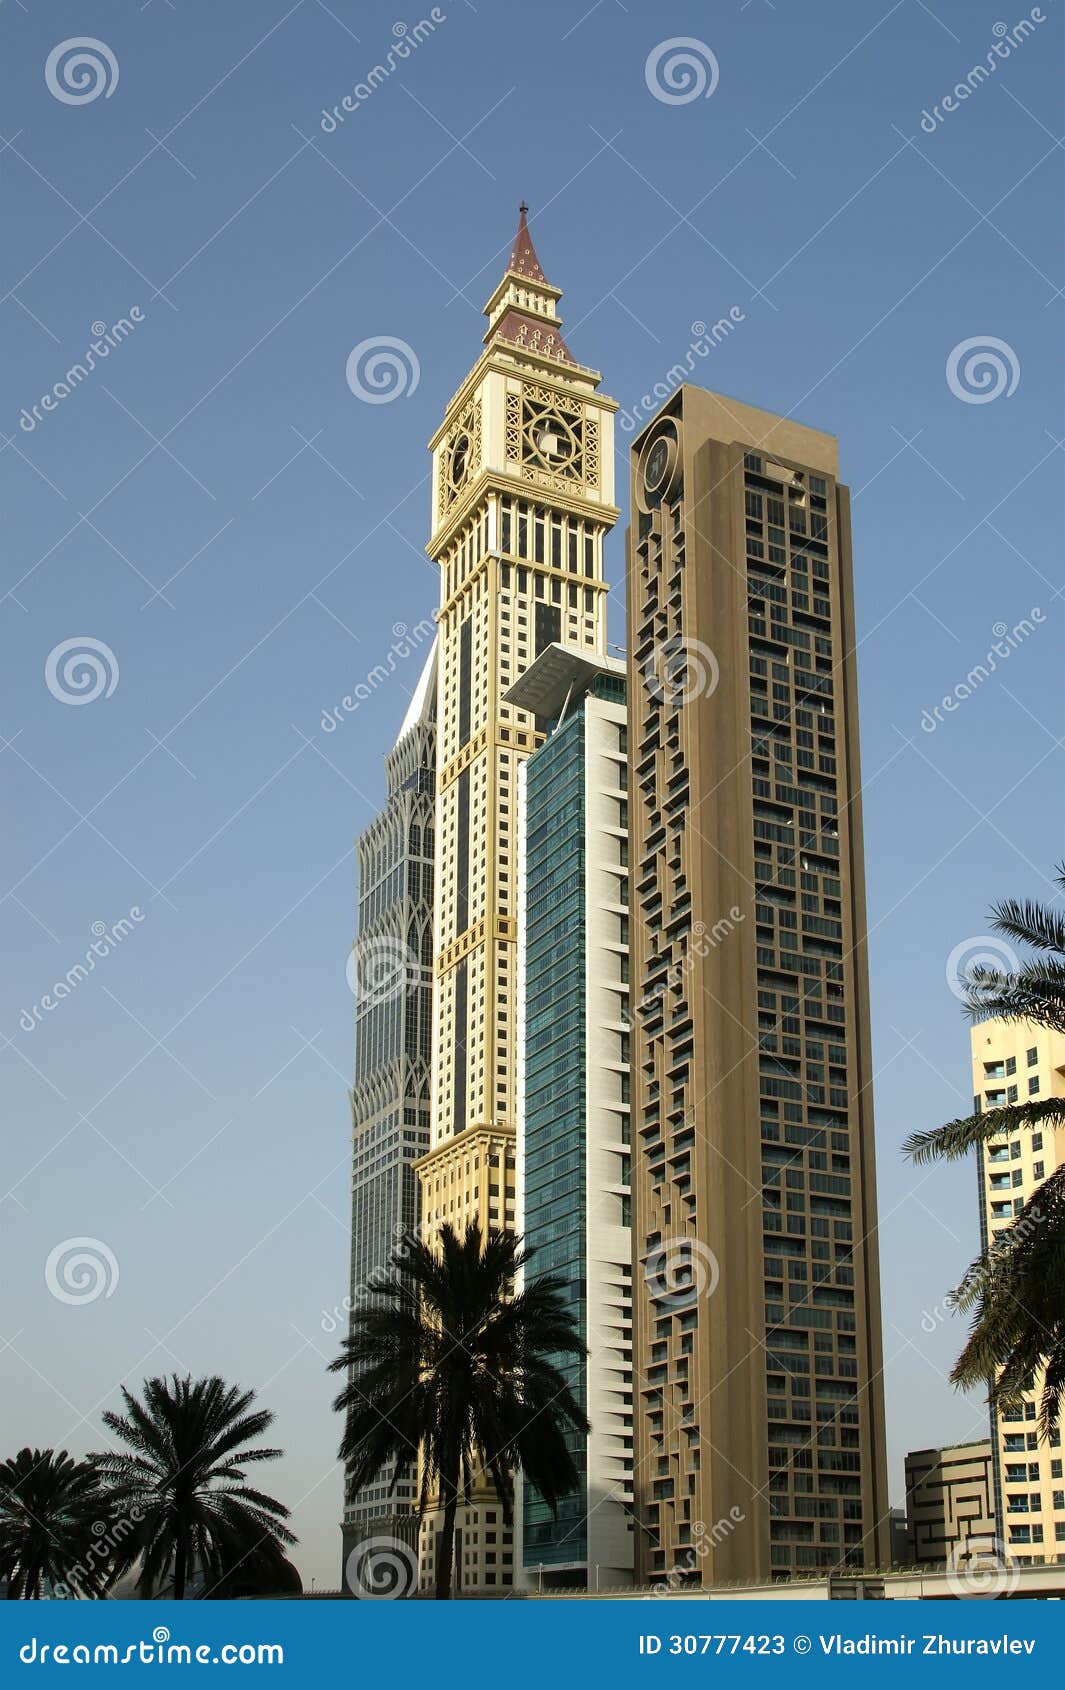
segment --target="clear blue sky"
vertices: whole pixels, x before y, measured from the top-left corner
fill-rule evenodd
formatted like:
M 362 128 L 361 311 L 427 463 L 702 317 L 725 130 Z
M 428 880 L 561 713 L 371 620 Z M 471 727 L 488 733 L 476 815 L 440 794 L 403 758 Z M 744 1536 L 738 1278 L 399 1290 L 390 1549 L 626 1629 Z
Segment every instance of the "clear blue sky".
M 151 1370 L 216 1370 L 261 1388 L 288 1455 L 270 1485 L 294 1505 L 304 1576 L 337 1582 L 340 1484 L 322 1318 L 346 1292 L 352 999 L 344 978 L 356 893 L 352 841 L 381 798 L 382 763 L 417 675 L 412 662 L 328 737 L 319 722 L 432 606 L 425 443 L 481 345 L 481 307 L 502 269 L 523 195 L 546 271 L 562 288 L 571 347 L 628 407 L 688 351 L 693 322 L 745 315 L 700 371 L 706 385 L 837 433 L 854 505 L 889 1420 L 896 1496 L 904 1449 L 982 1428 L 981 1405 L 957 1398 L 943 1377 L 962 1339 L 957 1320 L 921 1325 L 976 1248 L 975 1177 L 967 1167 L 913 1174 L 897 1153 L 904 1136 L 968 1106 L 968 1033 L 944 972 L 955 946 L 984 934 L 993 897 L 1043 894 L 1062 838 L 1061 295 L 1060 7 L 952 112 L 920 122 L 1022 15 L 979 0 L 684 3 L 514 6 L 447 0 L 437 29 L 330 135 L 319 123 L 394 43 L 395 7 L 317 0 L 153 0 L 92 7 L 8 2 L 1 15 L 4 433 L 3 740 L 0 1029 L 4 1100 L 1 1442 L 99 1446 L 99 1410 Z M 351 348 L 379 335 L 407 340 L 421 365 L 416 391 L 383 406 L 358 401 L 344 379 Z M 720 69 L 713 97 L 667 105 L 648 91 L 644 64 L 658 42 L 687 35 L 709 45 Z M 49 1294 L 44 1264 L 56 1244 L 84 1236 L 104 1241 L 120 1266 L 114 1294 L 74 1307 Z M 104 38 L 119 67 L 113 93 L 79 105 L 54 98 L 43 72 L 52 47 L 81 34 Z M 119 665 L 112 693 L 75 708 L 48 690 L 48 653 L 78 635 L 105 643 Z M 991 336 L 1011 348 L 1020 381 L 987 404 L 964 402 L 948 386 L 946 360 L 963 341 Z M 994 628 L 1036 610 L 1046 618 L 934 733 L 920 723 L 990 649 Z M 77 989 L 26 1033 L 19 1018 L 133 905 L 145 917 Z M 19 421 L 108 325 L 138 306 L 144 321 L 31 430 Z M 614 640 L 624 640 L 621 524 L 610 545 Z

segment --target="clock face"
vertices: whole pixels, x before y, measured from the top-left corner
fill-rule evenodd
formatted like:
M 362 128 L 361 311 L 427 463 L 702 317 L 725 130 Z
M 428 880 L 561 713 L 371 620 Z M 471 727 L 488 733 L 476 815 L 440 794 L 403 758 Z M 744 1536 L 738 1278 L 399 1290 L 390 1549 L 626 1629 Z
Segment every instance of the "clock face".
M 557 418 L 549 418 L 535 425 L 533 432 L 534 443 L 540 455 L 552 462 L 564 461 L 572 455 L 573 443 L 561 420 Z
M 559 410 L 540 410 L 526 420 L 525 431 L 527 455 L 534 464 L 557 474 L 571 475 L 580 473 L 580 424 L 578 420 L 565 417 Z
M 672 490 L 678 481 L 679 439 L 675 423 L 670 419 L 657 426 L 654 435 L 642 449 L 638 493 L 642 508 L 646 511 L 656 508 L 662 500 L 672 496 Z
M 449 477 L 452 487 L 457 490 L 465 481 L 470 465 L 471 442 L 467 433 L 461 431 L 456 437 L 452 446 L 449 463 Z

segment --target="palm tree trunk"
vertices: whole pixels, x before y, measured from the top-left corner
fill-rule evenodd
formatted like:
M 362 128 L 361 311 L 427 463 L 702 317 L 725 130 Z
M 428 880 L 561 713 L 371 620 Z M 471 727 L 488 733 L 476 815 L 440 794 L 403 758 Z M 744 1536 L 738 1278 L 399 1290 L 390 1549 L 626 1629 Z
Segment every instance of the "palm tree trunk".
M 459 1462 L 456 1455 L 454 1463 L 449 1463 L 449 1472 L 441 1474 L 441 1493 L 444 1503 L 444 1510 L 437 1568 L 436 1600 L 450 1600 L 453 1568 L 455 1527 L 458 1499 Z
M 187 1575 L 187 1545 L 186 1534 L 183 1526 L 179 1526 L 176 1536 L 175 1551 L 174 1584 L 174 1600 L 184 1600 Z

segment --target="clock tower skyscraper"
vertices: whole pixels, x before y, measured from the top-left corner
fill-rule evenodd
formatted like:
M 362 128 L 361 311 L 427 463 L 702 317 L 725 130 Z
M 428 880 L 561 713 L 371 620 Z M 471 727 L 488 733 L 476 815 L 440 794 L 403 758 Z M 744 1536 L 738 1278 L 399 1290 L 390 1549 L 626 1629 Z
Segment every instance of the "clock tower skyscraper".
M 599 654 L 605 652 L 607 587 L 603 574 L 603 541 L 615 522 L 613 419 L 617 403 L 598 392 L 600 374 L 576 362 L 563 337 L 557 306 L 561 295 L 541 269 L 523 207 L 506 271 L 487 302 L 485 348 L 455 395 L 432 442 L 432 526 L 428 551 L 440 569 L 431 1147 L 419 1164 L 423 1225 L 430 1237 L 446 1222 L 461 1233 L 474 1218 L 484 1227 L 515 1225 L 515 1137 L 521 1054 L 517 1046 L 518 932 L 518 768 L 545 737 L 536 716 L 504 701 L 504 694 L 552 641 Z M 453 1588 L 483 1595 L 511 1584 L 514 1552 L 494 1493 L 486 1486 L 459 1508 Z M 432 1582 L 439 1519 L 430 1515 L 423 1525 L 422 1579 Z

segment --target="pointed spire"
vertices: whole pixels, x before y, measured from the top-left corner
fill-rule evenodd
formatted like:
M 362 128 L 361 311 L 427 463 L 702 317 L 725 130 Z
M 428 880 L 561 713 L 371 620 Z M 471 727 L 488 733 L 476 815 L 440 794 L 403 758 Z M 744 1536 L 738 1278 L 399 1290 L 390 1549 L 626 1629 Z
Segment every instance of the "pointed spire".
M 528 205 L 523 201 L 519 208 L 519 222 L 509 262 L 508 269 L 530 279 L 542 283 L 546 283 L 546 277 L 542 269 L 533 244 L 527 221 Z
M 563 339 L 556 305 L 562 292 L 547 281 L 533 245 L 527 222 L 528 206 L 524 201 L 519 208 L 519 223 L 507 268 L 485 308 L 490 326 L 484 337 L 485 343 L 502 342 L 521 350 L 571 365 L 575 362 Z

